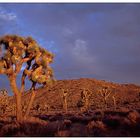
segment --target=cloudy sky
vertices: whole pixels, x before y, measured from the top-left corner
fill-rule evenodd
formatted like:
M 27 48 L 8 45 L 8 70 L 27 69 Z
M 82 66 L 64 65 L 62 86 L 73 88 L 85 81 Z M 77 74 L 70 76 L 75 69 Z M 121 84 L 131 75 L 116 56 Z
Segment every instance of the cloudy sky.
M 74 4 L 70 3 L 64 4 L 46 4 L 48 3 L 40 4 L 30 3 L 18 4 L 4 4 L 0 3 L 0 35 L 9 34 L 16 34 L 24 36 L 31 36 L 36 39 L 39 44 L 43 47 L 54 53 L 55 57 L 53 65 L 55 75 L 56 79 L 69 79 L 85 77 L 92 78 L 100 79 L 109 81 L 123 83 L 133 83 L 140 84 L 140 24 L 140 4 L 99 4 L 95 3 L 89 4 Z M 0 87 L 7 86 L 7 81 L 4 76 L 0 76 Z

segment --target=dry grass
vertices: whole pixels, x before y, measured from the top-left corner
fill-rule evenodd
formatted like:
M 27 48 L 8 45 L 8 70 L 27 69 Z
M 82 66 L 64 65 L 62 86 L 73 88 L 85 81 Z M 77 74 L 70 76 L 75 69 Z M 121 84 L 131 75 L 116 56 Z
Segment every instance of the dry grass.
M 42 120 L 36 117 L 31 117 L 27 119 L 20 123 L 16 122 L 11 119 L 7 118 L 0 119 L 0 136 L 5 137 L 9 136 L 24 137 L 44 137 L 42 136 L 49 137 L 89 137 L 94 136 L 98 137 L 105 136 L 103 137 L 110 136 L 140 136 L 140 116 L 139 112 L 132 110 L 134 111 L 124 112 L 124 113 L 108 111 L 109 112 L 102 112 L 102 117 L 101 119 L 99 111 L 97 111 L 88 113 L 68 114 L 59 114 L 50 115 L 51 118 L 53 115 L 54 120 L 50 119 L 47 115 L 47 119 Z M 99 117 L 100 119 L 96 118 Z
M 34 104 L 43 103 L 47 102 L 49 104 L 50 108 L 48 112 L 45 111 L 39 112 L 35 110 L 31 110 L 31 114 L 36 117 L 31 117 L 25 120 L 21 123 L 17 123 L 14 116 L 8 116 L 9 114 L 0 116 L 0 136 L 12 136 L 21 137 L 38 136 L 43 137 L 41 136 L 52 137 L 56 136 L 59 137 L 69 137 L 99 136 L 97 137 L 104 136 L 140 136 L 140 112 L 135 109 L 140 107 L 140 102 L 134 102 L 135 98 L 139 98 L 136 89 L 140 89 L 140 87 L 132 85 L 123 85 L 115 84 L 103 81 L 98 81 L 94 79 L 81 79 L 77 80 L 61 80 L 56 83 L 50 88 L 41 88 L 37 90 L 38 93 L 35 100 Z M 117 109 L 113 111 L 112 105 L 112 101 L 108 99 L 108 108 L 104 109 L 104 105 L 101 101 L 101 97 L 97 95 L 96 88 L 100 87 L 105 83 L 110 86 L 114 85 L 117 90 Z M 91 107 L 89 110 L 81 112 L 77 106 L 78 101 L 80 98 L 80 93 L 82 88 L 87 88 L 91 90 L 93 94 L 92 93 L 91 100 Z M 62 112 L 62 107 L 58 93 L 60 88 L 64 88 L 68 89 L 70 95 L 68 101 L 68 113 Z M 28 94 L 25 94 L 24 102 L 28 99 Z

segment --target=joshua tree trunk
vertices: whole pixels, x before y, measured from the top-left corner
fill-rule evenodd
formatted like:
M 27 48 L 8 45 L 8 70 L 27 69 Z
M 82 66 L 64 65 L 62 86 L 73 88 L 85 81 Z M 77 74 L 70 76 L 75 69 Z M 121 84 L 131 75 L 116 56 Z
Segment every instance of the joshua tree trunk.
M 62 89 L 61 95 L 62 97 L 62 99 L 63 111 L 65 111 L 67 114 L 68 110 L 68 104 L 67 100 L 68 94 L 68 90 L 66 90 Z
M 10 84 L 10 85 L 16 99 L 16 115 L 17 121 L 22 121 L 23 118 L 22 113 L 22 109 L 21 98 L 21 94 L 18 89 L 16 82 L 16 77 L 15 76 L 11 76 L 10 78 L 9 76 Z
M 16 95 L 16 111 L 17 121 L 22 121 L 23 117 L 22 115 L 22 111 L 21 98 L 21 94 L 20 93 Z
M 107 109 L 107 97 L 104 97 L 104 99 L 105 109 Z
M 87 99 L 85 99 L 85 106 L 86 112 L 89 108 L 89 100 Z
M 114 96 L 112 97 L 113 99 L 114 108 L 116 111 L 116 100 Z
M 68 109 L 67 111 L 67 99 L 65 97 L 63 104 L 63 108 L 66 113 L 67 113 Z
M 26 119 L 28 116 L 33 103 L 35 96 L 35 92 L 36 91 L 32 90 L 31 97 L 29 101 L 29 103 L 27 107 L 27 110 L 26 110 L 24 118 Z

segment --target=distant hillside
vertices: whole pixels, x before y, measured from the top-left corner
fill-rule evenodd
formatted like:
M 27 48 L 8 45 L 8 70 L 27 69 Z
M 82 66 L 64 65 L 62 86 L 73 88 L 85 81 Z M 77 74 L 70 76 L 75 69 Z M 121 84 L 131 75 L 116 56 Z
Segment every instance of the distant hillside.
M 60 97 L 62 90 L 60 89 L 68 89 L 69 96 L 68 100 L 68 104 L 69 110 L 73 110 L 78 109 L 77 104 L 80 99 L 80 94 L 83 89 L 84 88 L 89 89 L 92 93 L 91 100 L 90 98 L 91 105 L 91 109 L 100 109 L 104 108 L 104 106 L 103 97 L 99 94 L 98 89 L 104 86 L 107 86 L 112 87 L 116 90 L 110 94 L 110 96 L 107 101 L 108 103 L 108 108 L 110 108 L 110 110 L 113 106 L 112 94 L 114 95 L 115 93 L 115 97 L 117 105 L 118 108 L 125 107 L 131 109 L 135 109 L 140 108 L 140 86 L 132 84 L 118 84 L 110 82 L 107 82 L 103 80 L 90 79 L 86 78 L 80 78 L 82 79 L 68 80 L 60 80 L 56 81 L 56 83 L 50 87 L 40 88 L 36 90 L 36 97 L 34 103 L 34 105 L 38 104 L 42 105 L 47 104 L 50 106 L 50 109 L 55 110 L 62 109 L 62 100 L 61 95 Z M 25 103 L 28 101 L 30 94 L 28 93 L 24 95 L 23 102 Z
M 14 106 L 14 110 L 8 112 L 6 117 L 6 114 L 0 116 L 0 136 L 50 136 L 91 136 L 95 137 L 102 136 L 125 136 L 129 137 L 140 136 L 140 87 L 136 85 L 132 84 L 119 84 L 93 79 L 85 79 L 81 79 L 73 80 L 59 80 L 53 85 L 49 87 L 42 88 L 36 89 L 36 97 L 34 102 L 33 107 L 30 111 L 30 117 L 22 122 L 18 123 L 14 118 L 16 112 L 15 109 L 15 104 Z M 80 99 L 80 94 L 84 87 L 92 92 L 90 100 L 91 106 L 90 111 L 84 111 L 79 108 L 77 104 Z M 97 91 L 104 86 L 113 87 L 114 89 L 109 96 L 107 100 L 107 106 L 106 108 L 102 95 Z M 62 88 L 67 89 L 69 94 L 68 103 L 68 111 L 67 113 L 62 110 L 62 100 L 61 96 Z M 25 93 L 22 101 L 25 105 L 23 107 L 23 114 L 26 109 L 26 105 L 29 99 L 31 94 Z M 114 108 L 113 100 L 112 96 L 115 96 L 117 108 Z M 10 107 L 12 105 L 14 100 L 10 97 L 12 99 Z M 50 107 L 44 109 L 46 104 Z M 40 108 L 35 108 L 40 105 Z

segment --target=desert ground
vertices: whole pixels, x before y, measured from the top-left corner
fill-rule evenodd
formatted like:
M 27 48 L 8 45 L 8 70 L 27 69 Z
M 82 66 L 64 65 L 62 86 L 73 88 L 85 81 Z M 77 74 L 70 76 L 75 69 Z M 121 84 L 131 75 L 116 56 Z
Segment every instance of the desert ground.
M 15 100 L 13 96 L 8 97 L 8 105 L 3 109 L 1 106 L 0 119 L 0 136 L 3 137 L 136 137 L 140 136 L 140 86 L 133 84 L 121 84 L 100 80 L 85 78 L 69 80 L 60 80 L 56 81 L 53 85 L 46 87 L 41 87 L 36 90 L 36 96 L 33 105 L 31 109 L 29 118 L 20 122 L 16 122 L 15 111 Z M 88 109 L 82 103 L 81 94 L 85 88 L 90 94 L 88 101 Z M 27 91 L 23 96 L 22 104 L 23 106 L 23 113 L 26 109 L 27 103 L 30 97 L 30 91 Z M 63 91 L 67 92 L 67 111 L 63 106 Z M 112 89 L 107 97 L 101 87 L 107 87 Z M 107 98 L 105 100 L 105 95 Z

